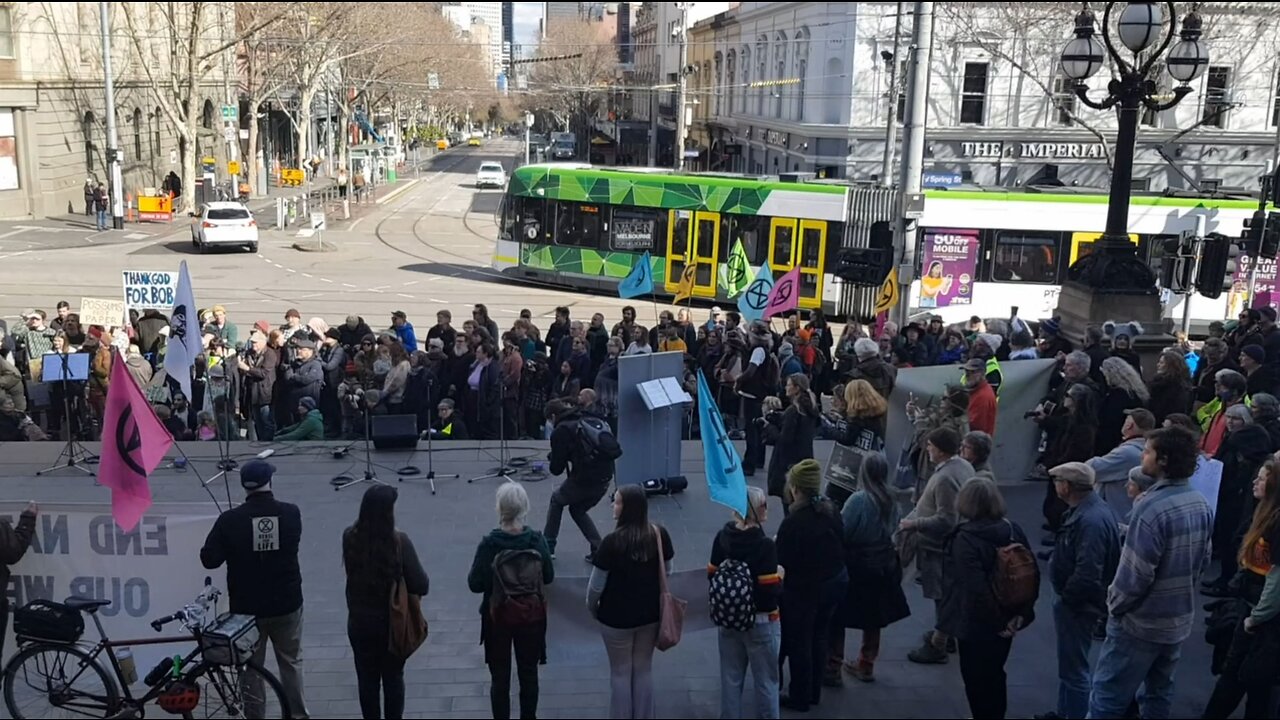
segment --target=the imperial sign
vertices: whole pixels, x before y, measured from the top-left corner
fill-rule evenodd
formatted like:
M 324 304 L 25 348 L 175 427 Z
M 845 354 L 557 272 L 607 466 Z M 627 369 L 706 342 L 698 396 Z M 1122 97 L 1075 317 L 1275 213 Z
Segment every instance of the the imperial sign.
M 1057 143 L 1035 142 L 1007 143 L 997 141 L 993 142 L 960 142 L 960 156 L 968 158 L 999 158 L 1004 157 L 1026 159 L 1106 159 L 1106 154 L 1102 145 L 1097 143 Z

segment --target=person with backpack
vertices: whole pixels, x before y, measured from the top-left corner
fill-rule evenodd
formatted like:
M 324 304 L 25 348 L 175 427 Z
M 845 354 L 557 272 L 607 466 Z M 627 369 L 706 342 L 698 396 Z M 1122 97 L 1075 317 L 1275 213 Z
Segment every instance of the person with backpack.
M 586 561 L 591 564 L 602 539 L 589 513 L 605 495 L 615 472 L 614 461 L 622 454 L 616 438 L 604 419 L 556 398 L 546 405 L 546 417 L 554 426 L 550 440 L 549 470 L 552 475 L 568 474 L 566 480 L 553 492 L 543 533 L 553 560 L 564 509 L 568 510 L 590 546 Z
M 1004 720 L 1007 709 L 1007 679 L 1005 668 L 1014 636 L 1034 621 L 1034 606 L 1039 594 L 1039 570 L 1023 529 L 1006 517 L 1006 506 L 997 486 L 989 480 L 976 478 L 965 483 L 956 499 L 956 510 L 962 521 L 948 537 L 943 599 L 940 607 L 939 628 L 949 636 L 957 638 L 961 673 L 972 717 L 987 720 Z
M 525 526 L 530 504 L 525 488 L 517 483 L 508 481 L 498 488 L 496 497 L 499 525 L 479 542 L 468 577 L 470 591 L 481 594 L 481 642 L 491 677 L 490 699 L 493 719 L 504 720 L 510 717 L 510 699 L 512 654 L 514 649 L 519 687 L 520 718 L 535 718 L 539 694 L 538 665 L 545 655 L 547 619 L 545 586 L 554 580 L 554 566 L 547 543 L 542 534 Z
M 767 520 L 768 496 L 761 487 L 749 486 L 747 490 L 747 514 L 745 518 L 734 511 L 732 520 L 721 529 L 714 540 L 708 567 L 710 617 L 719 630 L 719 653 L 721 673 L 721 719 L 725 720 L 742 718 L 742 696 L 747 669 L 751 670 L 757 716 L 763 718 L 779 718 L 779 658 L 781 639 L 778 606 L 781 586 L 775 542 L 764 533 L 762 526 Z
M 348 613 L 347 631 L 353 654 L 362 717 L 367 720 L 402 718 L 405 702 L 404 665 L 407 658 L 398 657 L 391 650 L 391 612 L 388 599 L 396 582 L 403 582 L 408 594 L 424 597 L 429 592 L 429 579 L 407 534 L 396 529 L 394 507 L 399 494 L 395 487 L 380 484 L 372 486 L 364 493 L 356 522 L 344 531 L 342 538 L 342 557 L 346 575 L 346 594 Z

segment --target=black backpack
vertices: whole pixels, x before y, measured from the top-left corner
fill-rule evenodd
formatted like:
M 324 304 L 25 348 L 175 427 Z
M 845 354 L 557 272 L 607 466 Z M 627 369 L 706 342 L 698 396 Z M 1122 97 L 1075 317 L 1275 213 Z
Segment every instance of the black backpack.
M 543 580 L 543 562 L 541 553 L 533 549 L 503 550 L 496 555 L 492 563 L 493 579 L 489 605 L 491 620 L 504 627 L 518 627 L 545 621 L 547 616 L 546 603 Z
M 622 456 L 622 450 L 617 439 L 608 423 L 602 419 L 589 415 L 585 415 L 576 420 L 576 431 L 579 449 L 577 454 L 579 461 L 585 464 L 595 464 L 603 462 L 612 462 Z

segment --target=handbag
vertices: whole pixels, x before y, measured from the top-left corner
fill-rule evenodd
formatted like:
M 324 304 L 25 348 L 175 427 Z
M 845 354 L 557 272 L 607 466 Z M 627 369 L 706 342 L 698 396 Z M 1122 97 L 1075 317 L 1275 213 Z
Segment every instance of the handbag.
M 393 583 L 389 600 L 389 633 L 388 650 L 391 655 L 400 660 L 407 660 L 426 640 L 428 633 L 428 625 L 421 608 L 421 597 L 408 592 L 402 568 L 400 574 Z M 400 555 L 400 541 L 397 533 L 397 555 Z
M 915 454 L 916 445 L 913 437 L 905 442 L 899 457 L 893 484 L 895 488 L 902 490 L 914 490 L 917 486 L 919 478 L 913 458 Z
M 658 650 L 665 651 L 677 645 L 681 638 L 684 620 L 687 608 L 687 601 L 676 597 L 669 591 L 662 540 L 658 527 L 653 527 L 658 549 L 660 588 L 660 607 L 658 635 L 656 645 Z

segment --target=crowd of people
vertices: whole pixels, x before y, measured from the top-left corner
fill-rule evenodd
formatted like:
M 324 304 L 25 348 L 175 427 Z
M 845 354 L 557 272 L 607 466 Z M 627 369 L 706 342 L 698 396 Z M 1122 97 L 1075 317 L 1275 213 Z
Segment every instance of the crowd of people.
M 359 436 L 375 413 L 412 414 L 434 439 L 550 438 L 552 473 L 567 475 L 553 495 L 543 532 L 527 528 L 528 498 L 517 484 L 498 490 L 498 526 L 480 544 L 467 584 L 480 595 L 485 658 L 493 674 L 493 717 L 508 717 L 513 652 L 522 717 L 532 717 L 537 704 L 537 666 L 545 654 L 545 608 L 533 601 L 552 580 L 561 514 L 567 508 L 590 545 L 587 609 L 599 623 L 611 666 L 611 718 L 653 716 L 651 662 L 660 632 L 661 576 L 677 551 L 670 534 L 650 523 L 642 487 L 613 490 L 614 530 L 602 538 L 587 512 L 609 494 L 616 453 L 602 455 L 599 438 L 617 432 L 618 358 L 667 350 L 684 353 L 688 388 L 703 371 L 734 438 L 744 439 L 743 473 L 766 470 L 764 488 L 749 487 L 746 514 L 735 513 L 709 549 L 708 597 L 719 634 L 722 717 L 742 717 L 746 673 L 752 676 L 754 714 L 809 710 L 845 676 L 873 682 L 884 629 L 909 615 L 904 578 L 910 569 L 935 615 L 911 662 L 940 666 L 956 653 L 973 717 L 1002 719 L 1006 712 L 1005 666 L 1016 636 L 1034 621 L 1043 560 L 1052 591 L 1060 688 L 1050 717 L 1168 717 L 1181 648 L 1193 632 L 1198 590 L 1209 596 L 1219 679 L 1205 717 L 1228 717 L 1246 696 L 1246 717 L 1273 716 L 1272 684 L 1280 675 L 1280 573 L 1269 557 L 1280 527 L 1280 334 L 1273 309 L 1249 310 L 1230 324 L 1216 323 L 1198 350 L 1181 334 L 1146 372 L 1132 344 L 1144 331 L 1136 322 L 1089 327 L 1078 350 L 1053 318 L 1032 325 L 1016 317 L 947 327 L 936 316 L 904 326 L 847 323 L 838 335 L 819 311 L 787 318 L 784 331 L 716 309 L 700 323 L 689 310 L 662 313 L 649 329 L 629 306 L 612 328 L 601 313 L 582 323 L 561 306 L 544 333 L 527 310 L 504 332 L 479 303 L 459 329 L 444 309 L 422 339 L 405 312 L 395 312 L 383 331 L 352 315 L 335 328 L 290 309 L 279 327 L 257 320 L 244 341 L 223 307 L 207 311 L 189 400 L 163 374 L 167 319 L 149 310 L 126 329 L 82 328 L 64 303 L 52 323 L 37 309 L 0 346 L 0 440 L 93 435 L 99 425 L 114 345 L 176 438 L 304 440 Z M 365 717 L 395 716 L 404 709 L 401 670 L 373 630 L 383 618 L 355 607 L 386 608 L 384 585 L 399 577 L 425 595 L 427 584 L 407 536 L 388 534 L 394 497 L 374 487 L 344 540 L 352 637 Z M 1027 417 L 1042 430 L 1034 471 L 1025 479 L 1045 485 L 1043 536 L 1037 544 L 1009 516 L 991 463 L 1006 362 L 1054 360 L 1048 394 Z M 885 459 L 888 404 L 901 368 L 957 365 L 956 379 L 929 400 L 912 398 L 905 410 L 914 427 L 897 468 Z M 92 354 L 92 376 L 81 387 L 49 387 L 43 424 L 27 415 L 42 361 L 74 351 Z M 826 483 L 813 443 L 832 438 L 858 459 Z M 301 618 L 268 631 L 283 667 Z M 770 496 L 780 497 L 783 518 L 773 538 L 765 533 Z M 848 629 L 862 631 L 856 654 L 845 648 Z M 1213 578 L 1200 585 L 1208 556 L 1218 558 Z M 688 433 L 697 435 L 697 413 L 689 413 Z

